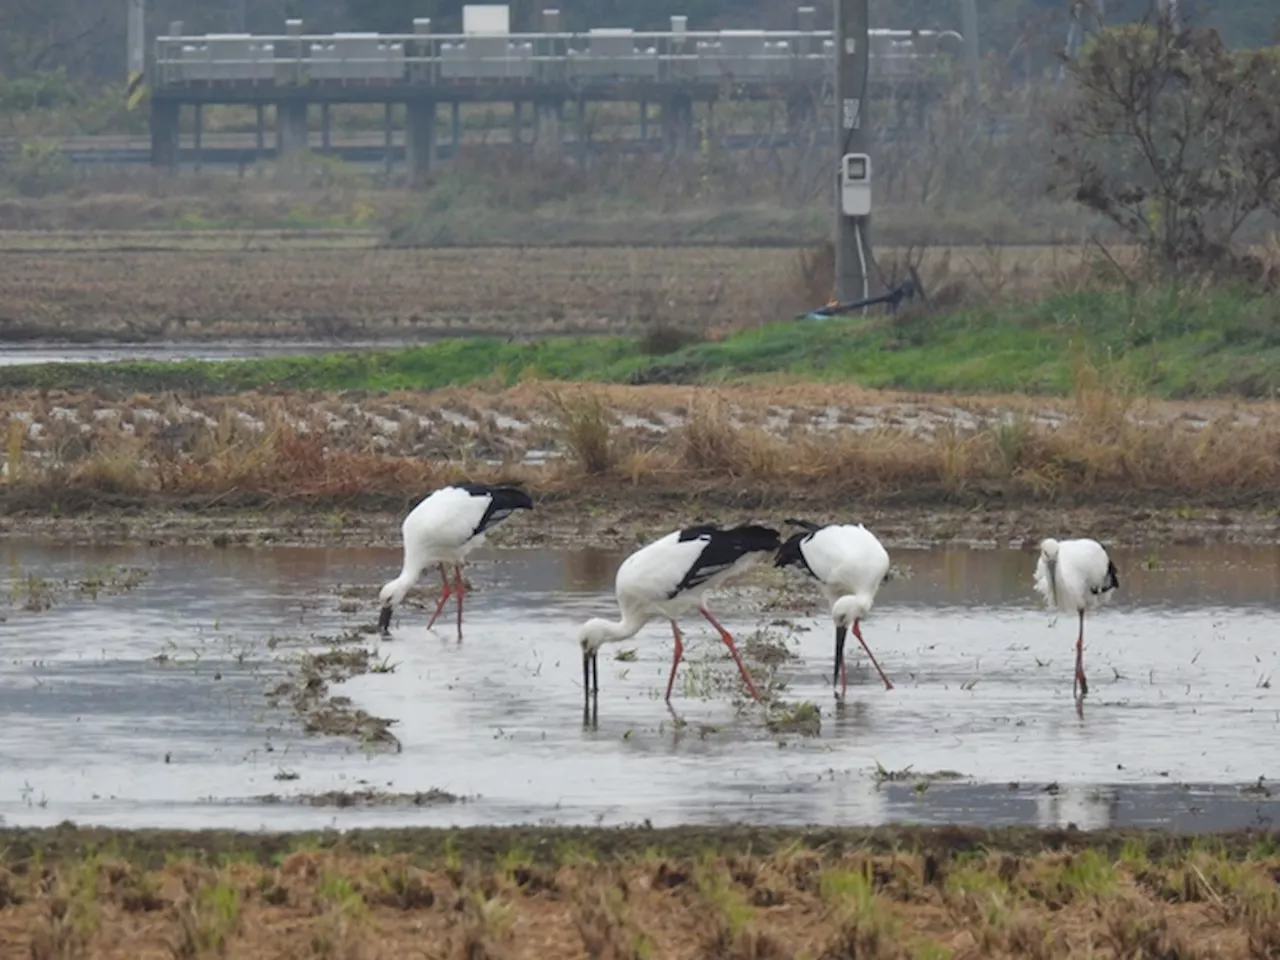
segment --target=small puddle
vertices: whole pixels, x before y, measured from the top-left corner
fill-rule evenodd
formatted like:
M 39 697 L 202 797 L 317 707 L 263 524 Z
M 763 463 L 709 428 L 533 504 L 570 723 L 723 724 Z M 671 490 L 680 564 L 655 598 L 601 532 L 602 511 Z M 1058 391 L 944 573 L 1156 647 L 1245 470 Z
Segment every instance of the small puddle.
M 281 829 L 428 824 L 718 823 L 872 825 L 893 822 L 1169 827 L 1198 831 L 1271 824 L 1280 798 L 1269 797 L 1280 728 L 1276 616 L 1280 603 L 1280 548 L 1166 548 L 1153 553 L 1113 551 L 1123 587 L 1115 602 L 1085 625 L 1091 694 L 1081 719 L 1071 703 L 1074 618 L 1052 621 L 1030 589 L 1033 554 L 998 550 L 892 551 L 909 576 L 887 583 L 863 632 L 897 688 L 886 693 L 861 661 L 850 673 L 850 702 L 838 709 L 830 694 L 831 627 L 816 604 L 797 612 L 763 607 L 786 597 L 768 589 L 723 595 L 712 606 L 740 640 L 774 621 L 795 657 L 781 666 L 788 702 L 813 701 L 822 713 L 819 736 L 769 734 L 759 712 L 704 693 L 708 671 L 730 678 L 734 670 L 706 624 L 687 620 L 690 646 L 674 700 L 687 725 L 677 730 L 661 699 L 671 655 L 669 631 L 653 622 L 633 641 L 602 652 L 598 725 L 584 729 L 576 625 L 591 615 L 613 615 L 611 580 L 621 555 L 603 551 L 487 550 L 472 563 L 463 643 L 456 642 L 450 605 L 431 634 L 423 607 L 398 610 L 391 639 L 364 638 L 390 672 L 368 672 L 332 689 L 375 717 L 393 718 L 401 751 L 368 751 L 350 739 L 305 735 L 291 710 L 270 706 L 265 694 L 289 676 L 288 658 L 375 618 L 375 590 L 399 569 L 399 551 L 382 549 L 92 548 L 21 541 L 0 543 L 0 692 L 7 721 L 0 735 L 0 817 L 6 825 L 84 824 Z M 373 792 L 407 800 L 344 806 L 331 798 Z M 438 582 L 428 576 L 413 596 L 424 606 L 433 600 Z M 615 660 L 616 649 L 635 650 L 635 660 Z M 329 798 L 322 804 L 295 802 L 303 795 Z M 442 804 L 436 790 L 465 798 Z

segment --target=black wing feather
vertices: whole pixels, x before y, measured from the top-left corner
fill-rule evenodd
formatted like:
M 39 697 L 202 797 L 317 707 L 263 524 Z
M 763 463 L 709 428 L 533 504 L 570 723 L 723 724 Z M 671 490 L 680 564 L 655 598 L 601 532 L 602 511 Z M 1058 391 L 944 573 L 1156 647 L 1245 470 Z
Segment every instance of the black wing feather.
M 828 524 L 819 524 L 803 519 L 788 518 L 785 522 L 789 525 L 798 526 L 812 533 L 824 528 Z
M 476 536 L 506 519 L 517 509 L 533 509 L 533 501 L 527 493 L 514 486 L 500 485 L 490 485 L 464 481 L 451 485 L 466 491 L 472 497 L 488 497 L 490 501 L 485 513 L 471 536 Z
M 816 575 L 808 565 L 803 553 L 802 545 L 810 539 L 814 534 L 828 525 L 800 519 L 788 518 L 785 522 L 790 525 L 801 527 L 805 532 L 793 535 L 781 544 L 774 562 L 775 567 L 782 568 L 789 566 L 795 566 L 801 569 L 809 575 L 817 579 Z
M 774 552 L 780 548 L 779 532 L 771 528 L 750 524 L 724 530 L 713 523 L 686 528 L 680 532 L 679 541 L 684 542 L 697 539 L 706 539 L 706 544 L 698 558 L 675 588 L 668 594 L 668 598 L 673 598 L 682 592 L 698 587 L 714 576 L 730 568 L 747 554 L 755 552 Z
M 1091 592 L 1095 594 L 1101 594 L 1119 588 L 1118 572 L 1114 562 L 1109 560 L 1106 578 L 1100 588 L 1095 588 Z

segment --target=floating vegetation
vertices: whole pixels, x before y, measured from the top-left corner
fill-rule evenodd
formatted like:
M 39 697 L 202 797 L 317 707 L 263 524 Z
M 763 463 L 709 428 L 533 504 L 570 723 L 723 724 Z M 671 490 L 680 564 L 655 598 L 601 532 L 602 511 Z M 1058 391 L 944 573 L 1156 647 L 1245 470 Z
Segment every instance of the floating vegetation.
M 69 598 L 83 598 L 96 601 L 101 597 L 127 593 L 141 585 L 150 572 L 143 568 L 107 565 L 91 568 L 78 578 L 52 579 L 33 571 L 23 572 L 9 581 L 6 597 L 9 606 L 31 612 L 42 612 L 51 609 L 56 603 Z
M 815 704 L 806 701 L 795 704 L 772 704 L 766 724 L 770 731 L 777 734 L 792 733 L 808 736 L 819 736 L 821 729 L 821 711 Z
M 390 732 L 395 720 L 371 716 L 365 711 L 354 707 L 349 697 L 331 695 L 330 686 L 353 677 L 373 672 L 388 672 L 392 669 L 371 650 L 363 646 L 350 646 L 362 641 L 365 632 L 357 629 L 324 640 L 330 649 L 303 654 L 296 662 L 292 678 L 267 692 L 268 701 L 274 706 L 289 706 L 301 720 L 306 733 L 352 738 L 368 749 L 401 749 L 400 741 Z

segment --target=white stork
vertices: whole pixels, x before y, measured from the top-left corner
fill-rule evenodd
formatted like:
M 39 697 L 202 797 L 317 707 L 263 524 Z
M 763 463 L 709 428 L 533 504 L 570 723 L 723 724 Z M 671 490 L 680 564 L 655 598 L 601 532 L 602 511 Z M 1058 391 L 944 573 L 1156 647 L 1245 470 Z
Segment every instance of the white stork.
M 1040 543 L 1040 553 L 1035 573 L 1035 588 L 1044 598 L 1049 607 L 1066 613 L 1077 612 L 1080 620 L 1076 649 L 1076 668 L 1072 692 L 1082 698 L 1087 695 L 1088 689 L 1083 667 L 1083 629 L 1086 609 L 1096 609 L 1119 585 L 1117 570 L 1103 546 L 1095 540 L 1086 538 L 1059 540 L 1047 538 Z
M 832 683 L 839 679 L 842 699 L 847 687 L 844 652 L 847 633 L 850 628 L 864 649 L 888 690 L 893 688 L 862 636 L 859 622 L 869 614 L 878 590 L 887 577 L 890 567 L 889 555 L 878 539 L 861 524 L 816 524 L 806 520 L 787 519 L 788 524 L 800 527 L 805 531 L 788 538 L 779 549 L 775 563 L 777 567 L 796 566 L 814 578 L 831 606 L 831 615 L 835 625 L 835 657 Z
M 736 662 L 746 686 L 757 701 L 760 697 L 737 651 L 732 637 L 708 610 L 705 595 L 776 551 L 780 544 L 778 531 L 760 525 L 744 525 L 727 529 L 709 523 L 674 531 L 632 553 L 619 567 L 615 581 L 616 598 L 622 617 L 620 623 L 594 617 L 580 628 L 578 638 L 582 653 L 585 697 L 598 693 L 598 649 L 605 643 L 625 640 L 635 635 L 649 620 L 661 617 L 670 621 L 674 640 L 674 653 L 665 698 L 669 706 L 673 683 L 685 646 L 676 620 L 681 614 L 697 608 L 718 632 Z
M 514 487 L 461 482 L 436 490 L 421 501 L 406 517 L 402 524 L 403 564 L 400 575 L 383 586 L 379 594 L 382 607 L 378 625 L 381 632 L 389 632 L 393 607 L 400 603 L 428 566 L 438 563 L 444 590 L 428 625 L 430 630 L 451 594 L 456 597 L 459 640 L 462 633 L 463 599 L 466 591 L 461 568 L 468 554 L 485 540 L 484 533 L 518 509 L 533 509 L 533 503 L 528 494 Z M 446 564 L 454 565 L 455 583 L 451 589 Z

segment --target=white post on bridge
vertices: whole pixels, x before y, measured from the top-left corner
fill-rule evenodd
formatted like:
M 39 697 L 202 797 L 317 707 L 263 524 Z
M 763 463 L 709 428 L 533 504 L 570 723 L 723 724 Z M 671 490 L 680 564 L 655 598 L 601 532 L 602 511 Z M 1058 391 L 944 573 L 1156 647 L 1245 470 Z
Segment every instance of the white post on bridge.
M 128 110 L 134 110 L 146 94 L 145 77 L 146 45 L 145 38 L 145 0 L 127 0 L 127 85 L 126 90 L 127 106 Z

